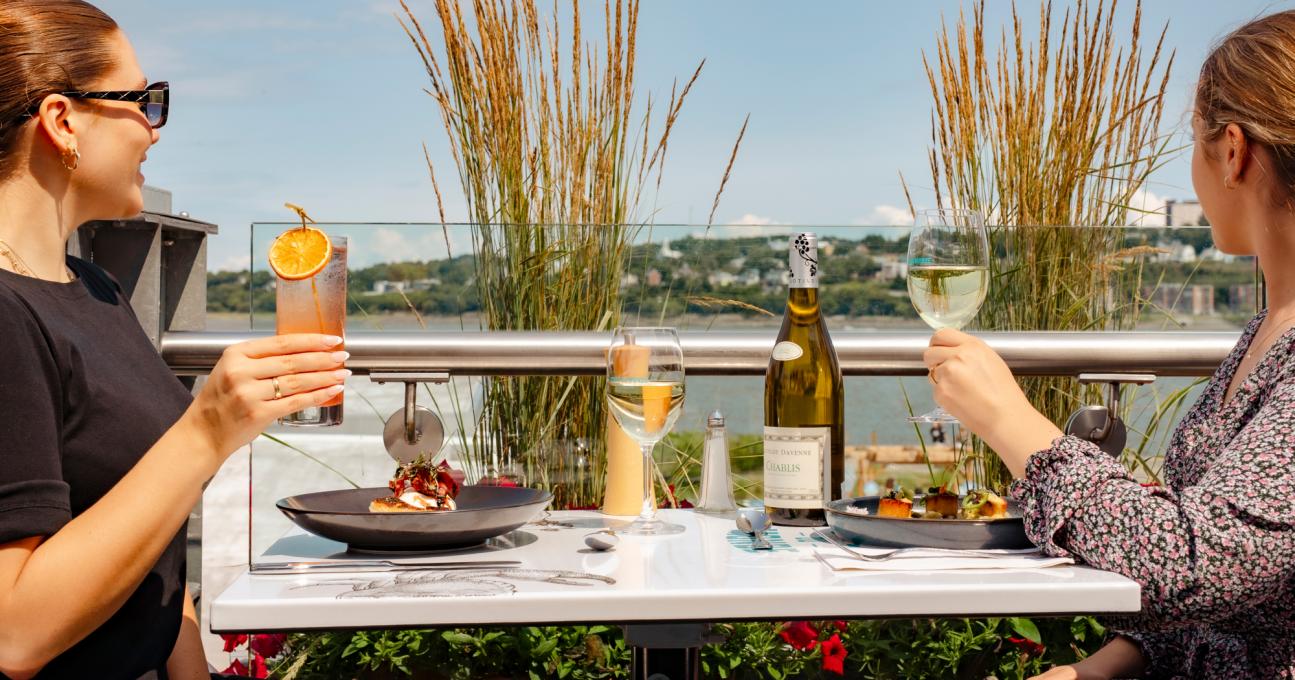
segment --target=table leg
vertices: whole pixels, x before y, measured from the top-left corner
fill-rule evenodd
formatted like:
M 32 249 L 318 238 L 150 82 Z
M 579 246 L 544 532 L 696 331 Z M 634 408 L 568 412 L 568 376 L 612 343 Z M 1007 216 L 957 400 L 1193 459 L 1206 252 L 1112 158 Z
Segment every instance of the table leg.
M 701 647 L 708 642 L 708 625 L 697 623 L 682 623 L 678 624 L 637 624 L 624 626 L 626 644 L 631 647 L 633 658 L 631 680 L 697 680 L 701 679 L 700 658 Z

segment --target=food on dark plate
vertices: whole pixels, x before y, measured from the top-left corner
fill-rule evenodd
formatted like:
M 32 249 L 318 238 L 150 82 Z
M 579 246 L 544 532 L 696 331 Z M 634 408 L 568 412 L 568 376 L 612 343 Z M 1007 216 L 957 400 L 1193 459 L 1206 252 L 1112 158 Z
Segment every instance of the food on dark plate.
M 909 518 L 912 511 L 913 500 L 910 492 L 901 487 L 894 489 L 879 499 L 878 508 L 878 515 L 883 517 L 904 518 Z
M 1006 500 L 991 491 L 984 489 L 976 489 L 963 496 L 959 513 L 959 519 L 995 519 L 1008 517 Z
M 914 499 L 912 493 L 903 487 L 897 487 L 877 499 L 876 516 L 903 519 L 942 519 L 975 520 L 1002 519 L 1008 517 L 1008 505 L 1005 499 L 986 489 L 975 489 L 961 496 L 949 491 L 944 487 L 932 487 L 927 494 L 918 499 L 920 509 L 914 511 Z M 859 515 L 870 515 L 868 508 L 848 505 L 840 510 L 848 514 Z
M 416 461 L 399 466 L 388 485 L 393 495 L 373 500 L 369 506 L 370 512 L 427 512 L 456 510 L 455 500 L 460 488 L 448 464 L 444 461 L 434 465 L 420 456 Z
M 932 487 L 923 498 L 923 512 L 920 518 L 933 519 L 951 519 L 959 517 L 959 495 L 949 491 L 942 485 L 941 487 Z

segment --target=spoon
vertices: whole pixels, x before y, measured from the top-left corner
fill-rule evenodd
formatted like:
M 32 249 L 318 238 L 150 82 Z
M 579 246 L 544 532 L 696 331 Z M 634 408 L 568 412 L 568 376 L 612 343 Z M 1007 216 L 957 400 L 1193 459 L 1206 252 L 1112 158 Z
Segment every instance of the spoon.
M 765 512 L 757 510 L 740 510 L 737 515 L 735 520 L 738 528 L 742 531 L 752 535 L 752 550 L 773 550 L 773 545 L 761 535 L 772 525 L 771 519 Z

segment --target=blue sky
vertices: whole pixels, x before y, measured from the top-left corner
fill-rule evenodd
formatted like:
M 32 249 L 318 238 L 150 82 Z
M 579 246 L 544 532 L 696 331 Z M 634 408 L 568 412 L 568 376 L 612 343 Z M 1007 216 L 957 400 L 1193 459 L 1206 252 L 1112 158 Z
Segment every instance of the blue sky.
M 209 249 L 212 270 L 247 267 L 249 223 L 288 219 L 283 201 L 302 204 L 321 222 L 436 221 L 437 213 L 421 149 L 426 142 L 436 165 L 451 222 L 466 218 L 438 114 L 423 88 L 427 83 L 421 63 L 395 20 L 397 0 L 101 0 L 97 3 L 125 28 L 150 79 L 172 81 L 171 117 L 143 170 L 149 184 L 173 191 L 175 209 L 221 226 Z M 752 118 L 716 219 L 716 224 L 890 224 L 903 200 L 898 171 L 910 179 L 919 205 L 931 196 L 925 156 L 929 141 L 930 95 L 921 64 L 921 51 L 932 52 L 941 15 L 953 19 L 964 3 L 944 0 L 915 2 L 647 0 L 641 9 L 637 81 L 641 95 L 667 96 L 673 79 L 685 79 L 702 58 L 708 61 L 675 130 L 655 218 L 659 223 L 704 223 L 743 116 Z M 1149 0 L 1143 4 L 1145 31 L 1169 23 L 1166 44 L 1177 52 L 1165 119 L 1166 131 L 1183 128 L 1194 76 L 1211 43 L 1249 18 L 1294 5 L 1266 0 L 1201 1 Z M 1191 197 L 1188 156 L 1184 154 L 1161 171 L 1147 190 L 1157 198 Z M 992 0 L 990 25 L 1004 25 L 1010 5 Z M 431 0 L 409 2 L 426 23 L 432 22 Z M 1038 6 L 1021 1 L 1022 14 L 1033 21 Z M 586 13 L 600 16 L 602 2 L 585 2 Z

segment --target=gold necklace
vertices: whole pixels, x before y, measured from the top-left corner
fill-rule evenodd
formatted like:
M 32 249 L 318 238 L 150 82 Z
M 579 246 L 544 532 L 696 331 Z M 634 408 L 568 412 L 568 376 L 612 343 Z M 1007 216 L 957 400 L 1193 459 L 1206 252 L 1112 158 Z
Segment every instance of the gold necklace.
M 0 255 L 3 255 L 10 263 L 15 272 L 23 275 L 35 277 L 34 273 L 21 257 L 12 248 L 9 244 L 0 238 Z
M 1247 359 L 1251 358 L 1254 353 L 1256 348 L 1261 345 L 1263 341 L 1268 339 L 1282 329 L 1282 325 L 1291 320 L 1295 320 L 1295 315 L 1291 315 L 1283 318 L 1276 323 L 1276 328 L 1265 333 L 1259 341 L 1252 341 L 1245 355 Z
M 30 267 L 20 255 L 4 240 L 0 238 L 0 255 L 3 255 L 10 263 L 16 273 L 34 278 L 40 278 Z M 70 269 L 64 268 L 69 282 L 75 278 Z

